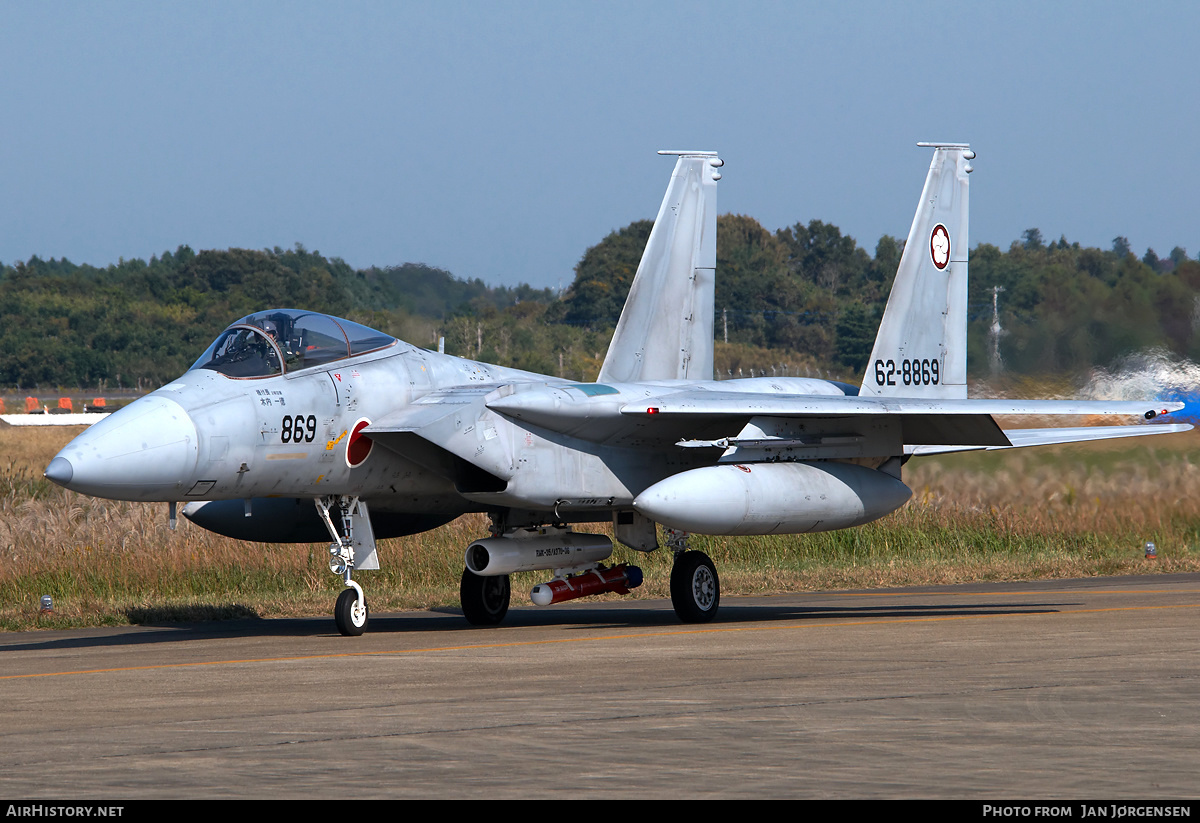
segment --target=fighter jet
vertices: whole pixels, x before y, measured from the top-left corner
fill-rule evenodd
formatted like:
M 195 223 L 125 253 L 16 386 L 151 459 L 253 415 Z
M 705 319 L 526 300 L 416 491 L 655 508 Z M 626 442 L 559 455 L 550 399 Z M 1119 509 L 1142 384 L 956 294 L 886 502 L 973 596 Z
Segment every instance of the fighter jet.
M 422 349 L 356 323 L 301 309 L 273 309 L 245 316 L 224 330 L 184 375 L 95 424 L 67 445 L 48 466 L 45 477 L 73 491 L 113 499 L 167 502 L 173 526 L 178 503 L 192 523 L 228 536 L 252 541 L 313 542 L 330 539 L 330 568 L 345 583 L 333 612 L 343 635 L 360 635 L 370 612 L 356 572 L 379 568 L 376 539 L 425 532 L 470 511 L 487 513 L 491 531 L 466 547 L 460 592 L 463 614 L 473 625 L 497 625 L 509 610 L 512 572 L 538 570 L 550 578 L 530 593 L 539 606 L 601 592 L 626 593 L 642 581 L 634 564 L 607 565 L 614 543 L 607 534 L 576 531 L 579 524 L 610 523 L 617 542 L 642 553 L 658 549 L 660 524 L 674 558 L 670 587 L 674 609 L 686 623 L 713 620 L 721 598 L 718 573 L 708 555 L 688 548 L 688 533 L 739 535 L 816 532 L 857 526 L 885 516 L 910 499 L 902 468 L 911 457 L 945 451 L 1001 448 L 1186 430 L 1187 425 L 1001 430 L 993 415 L 1137 415 L 1148 419 L 1181 408 L 1181 403 L 967 399 L 968 176 L 974 154 L 967 144 L 935 143 L 933 156 L 862 386 L 800 377 L 713 381 L 716 190 L 723 162 L 715 152 L 677 151 L 673 173 L 597 381 L 584 383 L 496 366 Z

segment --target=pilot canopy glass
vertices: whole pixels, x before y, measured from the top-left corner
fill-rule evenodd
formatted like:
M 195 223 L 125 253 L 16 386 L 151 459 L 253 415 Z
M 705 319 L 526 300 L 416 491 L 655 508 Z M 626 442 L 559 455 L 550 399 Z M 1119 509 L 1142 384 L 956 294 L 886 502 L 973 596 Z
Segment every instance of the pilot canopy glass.
M 359 324 L 322 314 L 292 309 L 275 309 L 248 315 L 227 328 L 193 365 L 192 369 L 211 369 L 232 378 L 253 378 L 268 377 L 324 365 L 350 357 L 389 347 L 397 343 L 396 338 Z

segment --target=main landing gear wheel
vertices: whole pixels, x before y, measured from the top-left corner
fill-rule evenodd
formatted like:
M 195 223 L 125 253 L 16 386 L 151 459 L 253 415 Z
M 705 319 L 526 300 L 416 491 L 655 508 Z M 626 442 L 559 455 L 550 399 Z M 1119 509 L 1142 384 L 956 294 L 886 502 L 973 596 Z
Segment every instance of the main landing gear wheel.
M 468 569 L 464 569 L 460 585 L 460 601 L 464 615 L 471 625 L 482 626 L 497 625 L 503 620 L 509 607 L 511 590 L 510 579 L 508 575 L 479 576 Z
M 699 551 L 686 551 L 678 556 L 673 565 L 670 584 L 672 603 L 679 618 L 686 623 L 702 623 L 711 621 L 716 615 L 719 603 L 720 592 L 719 579 L 714 564 L 707 555 Z
M 363 634 L 368 621 L 368 608 L 364 597 L 362 607 L 359 607 L 359 595 L 357 590 L 352 587 L 346 587 L 340 594 L 337 599 L 334 612 L 335 622 L 340 633 L 345 636 L 359 636 Z

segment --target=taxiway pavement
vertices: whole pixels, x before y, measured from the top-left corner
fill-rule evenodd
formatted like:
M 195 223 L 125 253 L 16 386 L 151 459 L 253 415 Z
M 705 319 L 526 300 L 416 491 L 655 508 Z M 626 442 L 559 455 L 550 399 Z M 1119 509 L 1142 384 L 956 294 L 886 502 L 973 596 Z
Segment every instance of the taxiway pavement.
M 514 608 L 501 628 L 471 629 L 455 612 L 372 615 L 368 633 L 359 639 L 338 636 L 331 617 L 0 634 L 0 797 L 69 799 L 102 798 L 654 797 L 965 798 L 1196 798 L 1200 786 L 1200 574 L 724 598 L 717 623 L 681 626 L 665 600 Z

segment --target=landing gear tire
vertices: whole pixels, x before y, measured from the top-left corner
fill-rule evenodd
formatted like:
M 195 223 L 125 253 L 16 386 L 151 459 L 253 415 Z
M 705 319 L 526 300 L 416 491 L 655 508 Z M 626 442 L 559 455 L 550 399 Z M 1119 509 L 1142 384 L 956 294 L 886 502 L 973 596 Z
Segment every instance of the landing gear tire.
M 368 622 L 368 608 L 364 597 L 361 610 L 358 604 L 358 593 L 353 587 L 346 587 L 339 595 L 337 599 L 334 612 L 335 622 L 340 633 L 345 636 L 359 636 L 363 634 Z
M 509 575 L 480 576 L 475 574 L 468 569 L 464 569 L 460 585 L 460 602 L 465 617 L 471 625 L 482 626 L 497 625 L 503 620 L 509 608 L 511 587 Z
M 720 595 L 719 579 L 714 564 L 707 555 L 699 551 L 688 551 L 679 555 L 674 562 L 671 575 L 671 596 L 673 606 L 679 618 L 686 623 L 703 623 L 711 621 L 717 613 Z

